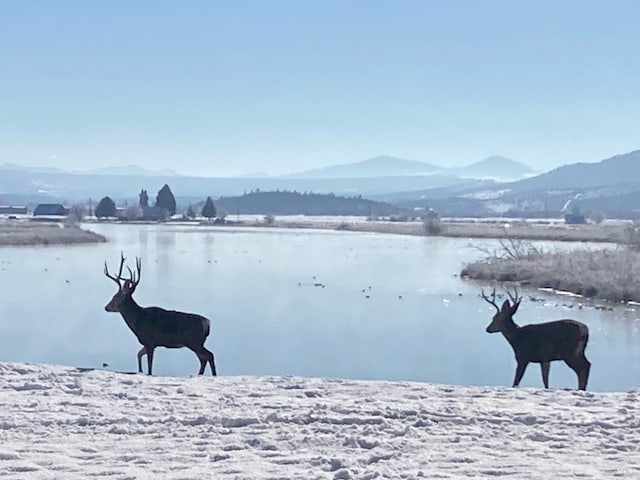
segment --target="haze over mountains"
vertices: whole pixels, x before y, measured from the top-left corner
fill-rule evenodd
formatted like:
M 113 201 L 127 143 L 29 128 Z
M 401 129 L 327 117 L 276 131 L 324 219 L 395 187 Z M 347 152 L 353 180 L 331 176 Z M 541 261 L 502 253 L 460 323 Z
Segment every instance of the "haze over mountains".
M 327 193 L 344 196 L 359 196 L 394 203 L 408 209 L 429 206 L 438 209 L 442 215 L 487 216 L 512 212 L 515 216 L 542 215 L 546 212 L 559 212 L 571 202 L 589 210 L 600 210 L 613 215 L 640 212 L 640 150 L 591 163 L 577 163 L 563 166 L 535 176 L 527 165 L 504 157 L 494 156 L 464 167 L 444 168 L 430 163 L 383 156 L 343 165 L 334 165 L 318 169 L 278 176 L 263 175 L 213 178 L 182 176 L 172 170 L 150 171 L 135 166 L 106 168 L 83 172 L 67 172 L 51 167 L 32 168 L 11 164 L 0 165 L 0 203 L 34 203 L 47 200 L 83 201 L 108 195 L 116 200 L 135 199 L 142 187 L 154 193 L 165 183 L 169 184 L 177 199 L 186 199 L 240 195 L 250 191 L 289 191 Z
M 173 170 L 150 171 L 137 166 L 110 167 L 84 171 L 68 172 L 53 167 L 25 167 L 14 164 L 0 165 L 0 193 L 7 197 L 11 194 L 27 195 L 75 200 L 104 195 L 109 195 L 115 198 L 130 198 L 142 188 L 154 189 L 153 184 L 169 183 L 178 195 L 193 196 L 200 195 L 225 196 L 234 195 L 253 190 L 292 190 L 343 195 L 371 195 L 389 192 L 430 188 L 438 188 L 475 181 L 467 173 L 482 169 L 483 177 L 494 173 L 520 176 L 531 171 L 528 167 L 503 157 L 496 157 L 462 168 L 445 168 L 422 162 L 386 156 L 380 156 L 367 160 L 294 174 L 279 176 L 264 175 L 229 177 L 192 177 L 179 175 Z
M 520 162 L 501 156 L 496 155 L 463 167 L 441 167 L 434 164 L 421 161 L 409 160 L 391 156 L 379 156 L 353 163 L 336 165 L 289 174 L 283 177 L 290 178 L 359 178 L 391 176 L 440 175 L 467 178 L 492 179 L 499 181 L 517 180 L 535 173 L 531 168 Z

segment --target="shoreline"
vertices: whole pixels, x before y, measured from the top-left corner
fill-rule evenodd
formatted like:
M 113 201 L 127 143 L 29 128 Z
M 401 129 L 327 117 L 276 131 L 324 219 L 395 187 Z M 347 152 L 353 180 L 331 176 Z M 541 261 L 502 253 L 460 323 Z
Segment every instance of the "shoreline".
M 569 225 L 564 223 L 548 221 L 496 220 L 447 219 L 441 221 L 442 231 L 436 234 L 428 234 L 422 221 L 408 221 L 368 220 L 364 217 L 314 216 L 295 215 L 289 216 L 275 216 L 272 222 L 265 222 L 262 215 L 243 215 L 238 219 L 215 225 L 211 223 L 195 220 L 170 221 L 166 224 L 178 224 L 248 228 L 267 228 L 329 230 L 431 237 L 463 238 L 506 239 L 536 241 L 583 242 L 625 244 L 625 223 L 615 222 L 600 224 Z M 123 223 L 139 224 L 139 222 L 125 222 Z
M 442 220 L 442 231 L 433 235 L 426 234 L 423 221 L 403 222 L 373 220 L 369 221 L 361 217 L 313 217 L 295 216 L 291 219 L 284 216 L 276 217 L 273 223 L 267 223 L 257 216 L 235 220 L 219 225 L 250 229 L 269 228 L 323 230 L 333 230 L 353 232 L 452 238 L 505 239 L 536 241 L 584 242 L 599 243 L 624 243 L 624 224 L 592 225 L 569 225 L 547 222 L 499 221 L 481 221 L 448 219 Z M 0 246 L 28 246 L 69 245 L 106 242 L 105 237 L 89 230 L 84 230 L 81 225 L 67 225 L 57 221 L 51 222 L 19 221 L 0 221 Z M 191 225 L 215 226 L 209 223 L 200 221 L 169 221 L 166 225 L 186 224 Z M 156 224 L 158 222 L 112 222 L 125 225 Z M 104 222 L 85 222 L 89 225 Z

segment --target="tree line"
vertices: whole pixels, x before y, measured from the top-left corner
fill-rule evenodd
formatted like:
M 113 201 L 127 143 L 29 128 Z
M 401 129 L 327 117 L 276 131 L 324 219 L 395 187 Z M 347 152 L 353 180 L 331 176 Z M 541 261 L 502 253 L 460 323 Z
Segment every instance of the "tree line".
M 162 188 L 157 193 L 154 206 L 166 212 L 166 216 L 171 216 L 175 214 L 177 207 L 176 200 L 168 184 L 164 184 Z M 100 200 L 95 209 L 95 214 L 96 218 L 117 217 L 117 208 L 113 198 L 106 196 Z M 204 203 L 200 213 L 202 217 L 208 218 L 210 220 L 216 217 L 217 211 L 213 199 L 209 196 Z M 137 207 L 141 210 L 140 216 L 144 216 L 145 210 L 149 208 L 149 196 L 146 189 L 142 189 L 139 195 L 139 199 Z M 186 216 L 190 218 L 196 218 L 196 213 L 191 204 L 186 212 Z
M 220 197 L 215 205 L 211 196 L 207 197 L 205 201 L 197 205 L 199 213 L 193 205 L 189 205 L 183 214 L 189 218 L 195 218 L 199 215 L 205 218 L 214 219 L 222 212 L 249 214 L 276 215 L 346 215 L 374 217 L 379 216 L 392 216 L 404 213 L 407 211 L 392 204 L 363 198 L 359 195 L 350 197 L 308 192 L 286 191 L 263 191 L 256 189 L 240 196 Z M 161 208 L 168 217 L 176 213 L 176 200 L 169 186 L 165 184 L 158 192 L 153 206 Z M 95 210 L 96 217 L 101 218 L 118 216 L 115 202 L 107 196 L 100 200 Z M 145 215 L 150 207 L 150 198 L 147 190 L 141 189 L 138 204 L 135 208 L 140 210 L 140 214 L 136 215 L 125 215 L 130 218 L 150 218 Z

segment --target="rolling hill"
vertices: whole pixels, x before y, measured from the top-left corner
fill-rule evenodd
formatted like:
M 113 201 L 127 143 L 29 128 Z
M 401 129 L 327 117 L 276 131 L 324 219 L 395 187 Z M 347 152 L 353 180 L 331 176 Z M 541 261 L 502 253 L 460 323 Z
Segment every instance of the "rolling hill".
M 437 173 L 443 170 L 439 167 L 425 162 L 410 160 L 389 156 L 377 156 L 372 158 L 352 163 L 345 164 L 333 165 L 321 168 L 294 173 L 283 175 L 286 178 L 362 178 L 392 176 L 423 175 Z

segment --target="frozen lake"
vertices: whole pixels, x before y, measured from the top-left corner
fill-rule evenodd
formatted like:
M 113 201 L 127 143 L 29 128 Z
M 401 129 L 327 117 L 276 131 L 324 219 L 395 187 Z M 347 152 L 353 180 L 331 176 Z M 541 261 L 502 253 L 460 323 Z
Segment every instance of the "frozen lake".
M 478 296 L 482 286 L 456 277 L 463 264 L 483 255 L 475 246 L 496 246 L 495 241 L 412 237 L 330 231 L 250 229 L 170 225 L 137 225 L 95 224 L 88 227 L 109 237 L 109 243 L 89 246 L 1 249 L 0 361 L 42 362 L 101 368 L 104 361 L 111 370 L 136 371 L 137 341 L 118 314 L 108 313 L 103 308 L 115 292 L 115 284 L 102 274 L 105 259 L 114 271 L 122 249 L 133 267 L 135 255 L 142 257 L 142 279 L 134 298 L 143 306 L 153 305 L 203 314 L 212 320 L 212 332 L 206 345 L 215 352 L 219 375 L 264 374 L 421 381 L 466 385 L 511 385 L 515 364 L 512 352 L 503 336 L 484 332 L 495 310 Z M 640 312 L 620 307 L 613 312 L 563 305 L 572 301 L 522 290 L 525 298 L 514 320 L 522 324 L 569 317 L 588 323 L 591 332 L 587 355 L 593 365 L 588 389 L 614 391 L 634 388 L 640 384 Z M 157 349 L 154 361 L 155 375 L 185 375 L 197 373 L 199 364 L 192 351 Z M 551 364 L 550 386 L 576 388 L 576 376 L 561 362 Z M 542 386 L 539 367 L 530 364 L 521 386 Z M 547 301 L 529 302 L 530 293 Z

